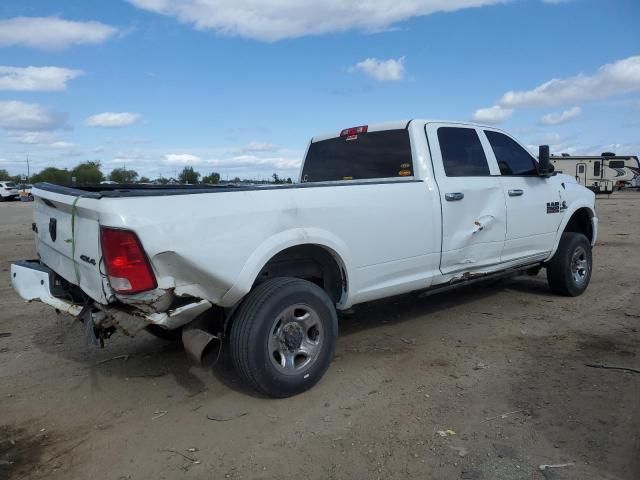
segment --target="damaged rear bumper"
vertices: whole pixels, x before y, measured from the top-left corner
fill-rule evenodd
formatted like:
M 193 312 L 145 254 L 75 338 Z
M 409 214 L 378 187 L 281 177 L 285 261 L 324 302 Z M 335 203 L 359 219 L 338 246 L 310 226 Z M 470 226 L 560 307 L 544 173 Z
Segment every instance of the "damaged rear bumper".
M 51 270 L 43 265 L 38 260 L 30 261 L 18 261 L 11 264 L 11 278 L 12 286 L 21 297 L 28 301 L 38 300 L 53 307 L 58 310 L 76 316 L 82 311 L 82 306 L 57 297 L 56 295 L 61 295 L 60 285 L 56 283 L 56 277 Z
M 176 308 L 160 312 L 143 312 L 127 306 L 104 305 L 94 302 L 95 309 L 102 312 L 91 316 L 96 326 L 115 326 L 129 335 L 134 335 L 152 323 L 168 330 L 176 329 L 190 322 L 213 306 L 208 300 L 195 300 L 194 302 L 183 304 Z M 36 260 L 12 262 L 11 269 L 11 279 L 13 288 L 26 301 L 40 301 L 70 315 L 77 316 L 82 312 L 84 305 L 73 301 L 63 287 L 64 281 L 55 272 Z

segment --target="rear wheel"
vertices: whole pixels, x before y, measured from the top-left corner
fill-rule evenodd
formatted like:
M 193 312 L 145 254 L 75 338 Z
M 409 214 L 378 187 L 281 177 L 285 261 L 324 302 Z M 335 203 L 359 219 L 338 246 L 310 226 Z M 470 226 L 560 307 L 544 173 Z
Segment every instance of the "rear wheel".
M 328 369 L 334 353 L 338 328 L 335 307 L 325 291 L 313 283 L 298 278 L 276 278 L 265 282 L 248 294 L 233 319 L 230 336 L 230 353 L 237 371 L 247 385 L 260 393 L 274 397 L 287 397 L 303 392 L 316 384 Z
M 565 232 L 562 235 L 557 251 L 546 266 L 547 270 L 547 277 L 551 290 L 561 295 L 568 296 L 577 296 L 582 294 L 586 289 L 590 282 L 592 271 L 592 256 L 591 245 L 585 234 L 574 232 Z

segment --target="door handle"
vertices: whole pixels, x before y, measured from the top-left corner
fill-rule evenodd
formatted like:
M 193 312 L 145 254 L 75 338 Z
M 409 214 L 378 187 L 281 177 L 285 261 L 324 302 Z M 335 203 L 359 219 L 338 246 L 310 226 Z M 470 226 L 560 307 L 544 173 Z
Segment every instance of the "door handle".
M 521 189 L 513 189 L 508 191 L 509 196 L 515 197 L 516 196 L 522 196 L 524 193 L 525 192 Z
M 445 196 L 446 201 L 458 201 L 463 199 L 464 197 L 464 193 L 458 192 L 454 192 L 456 193 L 446 193 Z

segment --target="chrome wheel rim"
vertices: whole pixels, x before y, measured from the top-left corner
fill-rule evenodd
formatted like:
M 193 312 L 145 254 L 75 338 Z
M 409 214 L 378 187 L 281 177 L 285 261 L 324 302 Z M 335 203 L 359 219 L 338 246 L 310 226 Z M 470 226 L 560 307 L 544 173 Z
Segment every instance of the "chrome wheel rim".
M 296 304 L 285 308 L 275 319 L 269 332 L 268 346 L 269 356 L 273 365 L 282 373 L 288 375 L 297 375 L 309 369 L 315 362 L 319 356 L 324 342 L 324 333 L 319 316 L 315 310 L 306 304 Z
M 579 246 L 574 251 L 571 260 L 571 268 L 572 276 L 573 280 L 576 285 L 580 285 L 586 282 L 589 270 L 589 265 L 587 253 L 583 247 Z

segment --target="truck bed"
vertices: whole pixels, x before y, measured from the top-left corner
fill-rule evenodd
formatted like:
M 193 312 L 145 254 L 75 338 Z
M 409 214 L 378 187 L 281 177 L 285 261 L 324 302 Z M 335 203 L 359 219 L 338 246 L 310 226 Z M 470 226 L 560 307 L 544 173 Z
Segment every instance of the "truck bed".
M 404 178 L 369 181 L 327 182 L 275 185 L 130 185 L 92 185 L 69 187 L 40 183 L 34 186 L 37 248 L 43 263 L 101 304 L 111 303 L 114 297 L 101 269 L 100 226 L 132 230 L 136 233 L 155 271 L 159 291 L 170 291 L 179 296 L 191 296 L 224 307 L 232 307 L 250 290 L 260 269 L 277 253 L 297 245 L 318 245 L 338 259 L 347 259 L 342 268 L 352 288 L 341 307 L 347 309 L 354 300 L 366 301 L 376 296 L 381 289 L 395 293 L 401 288 L 419 289 L 429 285 L 426 280 L 437 266 L 440 229 L 436 209 L 425 212 L 424 206 L 433 201 L 433 191 L 424 187 L 423 180 Z M 402 248 L 389 248 L 396 237 L 395 232 L 402 232 Z M 51 239 L 49 228 L 55 220 L 59 240 Z M 384 219 L 385 228 L 381 230 L 380 219 Z

